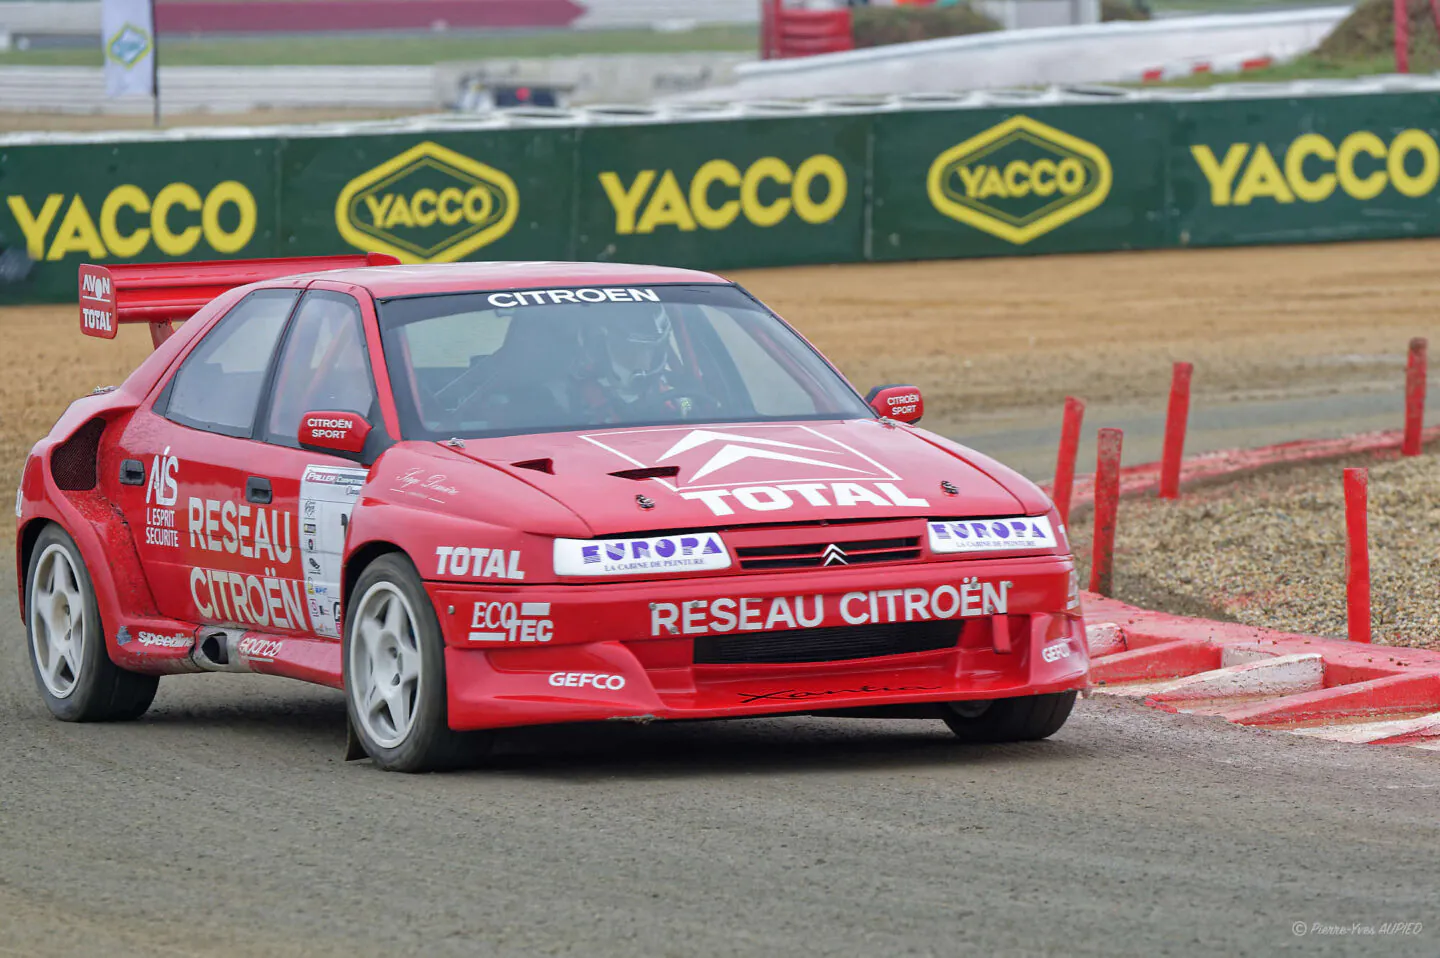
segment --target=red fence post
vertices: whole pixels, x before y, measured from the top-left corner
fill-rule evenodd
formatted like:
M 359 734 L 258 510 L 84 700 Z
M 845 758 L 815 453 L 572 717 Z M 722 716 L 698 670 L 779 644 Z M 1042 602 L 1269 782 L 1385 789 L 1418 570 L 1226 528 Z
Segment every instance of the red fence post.
M 1180 474 L 1187 427 L 1193 365 L 1187 362 L 1176 362 L 1173 367 L 1172 378 L 1163 449 L 1159 497 L 1163 499 L 1179 499 Z
M 1345 468 L 1343 475 L 1346 510 L 1347 552 L 1347 624 L 1349 641 L 1371 643 L 1370 582 L 1367 518 L 1368 470 L 1364 468 Z
M 1410 340 L 1407 364 L 1405 398 L 1405 421 L 1402 456 L 1418 456 L 1422 450 L 1422 437 L 1426 391 L 1427 361 L 1427 342 L 1425 338 L 1417 337 Z
M 1055 478 L 1053 486 L 1054 493 L 1053 498 L 1062 523 L 1068 523 L 1078 448 L 1085 405 L 1082 400 L 1066 396 Z
M 1093 536 L 1092 562 L 1089 591 L 1107 596 L 1112 593 L 1114 544 L 1119 494 L 1119 478 L 1123 433 L 1121 429 L 1105 428 L 1099 430 L 1097 464 L 1094 493 L 1095 513 Z
M 1393 0 L 1394 41 L 1394 53 L 1397 73 L 1409 73 L 1408 49 L 1409 45 L 1409 21 L 1407 0 Z

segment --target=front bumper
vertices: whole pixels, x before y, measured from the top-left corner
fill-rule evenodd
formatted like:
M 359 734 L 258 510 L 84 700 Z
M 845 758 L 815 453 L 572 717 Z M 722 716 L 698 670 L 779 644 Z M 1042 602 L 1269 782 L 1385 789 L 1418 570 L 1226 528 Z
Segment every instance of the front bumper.
M 1064 556 L 818 569 L 774 575 L 512 588 L 457 587 L 451 583 L 426 584 L 445 634 L 449 721 L 456 730 L 610 719 L 703 719 L 1034 695 L 1085 687 L 1089 660 L 1078 608 L 1067 608 L 1073 562 Z M 827 636 L 869 635 L 868 628 L 899 636 L 915 628 L 948 635 L 952 623 L 955 641 L 917 651 L 801 662 L 737 661 L 731 651 L 756 640 L 783 656 L 789 635 L 806 642 Z

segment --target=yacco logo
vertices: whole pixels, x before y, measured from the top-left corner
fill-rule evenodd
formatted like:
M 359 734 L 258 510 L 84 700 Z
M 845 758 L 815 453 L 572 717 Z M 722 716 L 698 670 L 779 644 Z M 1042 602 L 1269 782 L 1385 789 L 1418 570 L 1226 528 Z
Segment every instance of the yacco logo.
M 674 466 L 680 469 L 674 483 L 663 483 L 675 490 L 763 482 L 853 479 L 899 480 L 898 476 L 864 454 L 815 430 L 801 426 L 739 426 L 720 429 L 674 429 L 632 430 L 583 436 L 588 441 L 639 467 Z
M 344 239 L 361 250 L 390 253 L 409 263 L 456 261 L 506 235 L 514 225 L 519 212 L 519 194 L 513 181 L 506 173 L 432 142 L 423 142 L 351 180 L 338 195 L 335 211 L 337 228 Z
M 1108 195 L 1112 182 L 1112 170 L 1106 154 L 1099 147 L 1021 114 L 1003 122 L 940 154 L 931 166 L 926 187 L 933 206 L 943 215 L 1017 245 L 1026 243 L 1098 207 Z
M 109 59 L 122 65 L 128 69 L 133 68 L 151 49 L 150 35 L 144 30 L 126 22 L 109 40 L 106 46 L 106 52 Z

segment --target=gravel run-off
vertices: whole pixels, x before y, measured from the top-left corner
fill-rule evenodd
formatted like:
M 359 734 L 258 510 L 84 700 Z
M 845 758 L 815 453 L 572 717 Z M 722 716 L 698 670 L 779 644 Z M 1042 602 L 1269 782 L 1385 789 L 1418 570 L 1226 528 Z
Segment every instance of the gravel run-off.
M 1424 455 L 1415 458 L 1371 457 L 1285 468 L 1183 491 L 1180 501 L 1169 502 L 1151 498 L 1122 500 L 1117 524 L 1114 597 L 1138 606 L 1333 638 L 1346 636 L 1346 532 L 1342 473 L 1345 466 L 1369 467 L 1369 536 L 1373 638 L 1376 643 L 1440 649 L 1440 448 L 1433 444 Z M 1069 528 L 1084 582 L 1088 580 L 1092 542 L 1092 513 L 1087 509 L 1074 514 Z

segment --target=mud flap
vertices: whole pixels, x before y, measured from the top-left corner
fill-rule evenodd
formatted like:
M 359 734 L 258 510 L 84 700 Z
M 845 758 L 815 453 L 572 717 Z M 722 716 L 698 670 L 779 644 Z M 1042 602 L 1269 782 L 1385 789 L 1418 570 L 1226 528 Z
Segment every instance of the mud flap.
M 361 760 L 368 757 L 362 745 L 355 728 L 350 718 L 347 709 L 346 722 L 346 741 L 343 761 L 348 762 Z

